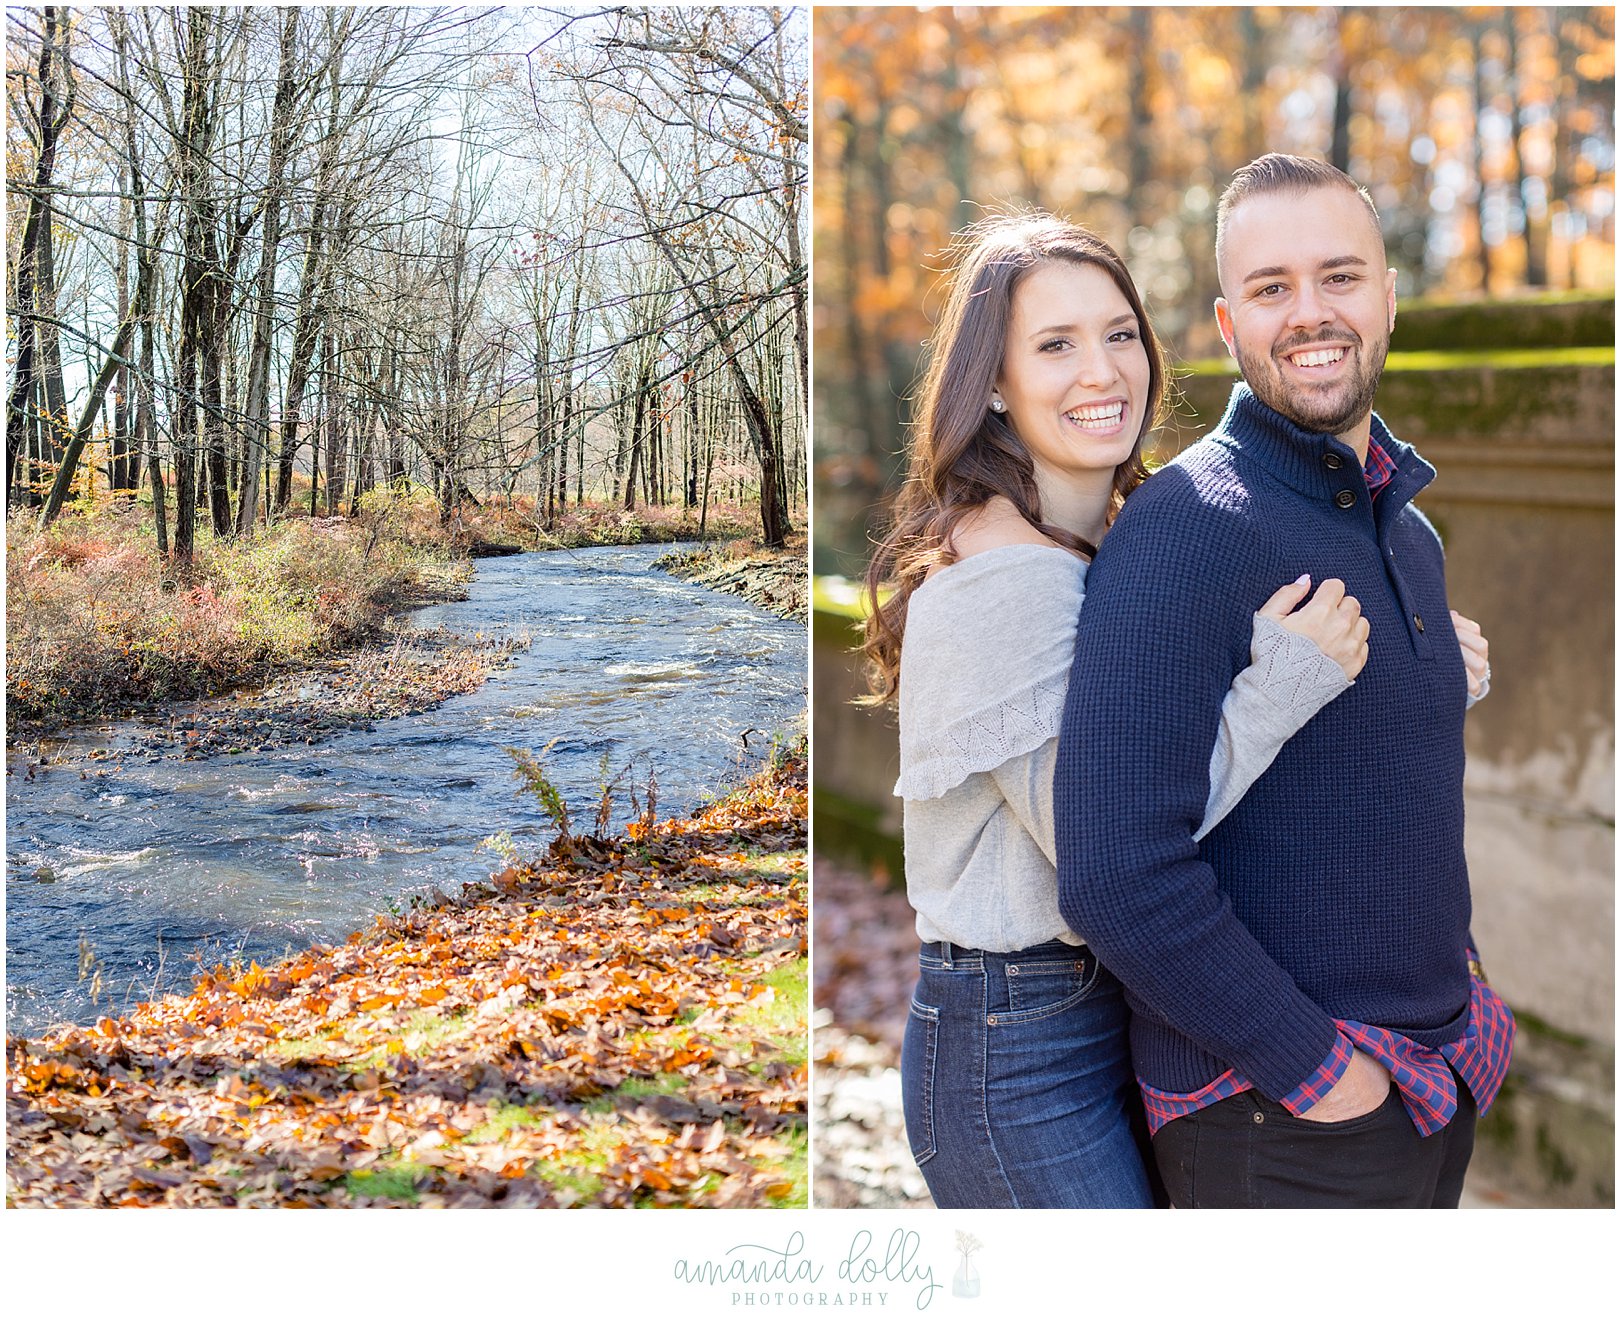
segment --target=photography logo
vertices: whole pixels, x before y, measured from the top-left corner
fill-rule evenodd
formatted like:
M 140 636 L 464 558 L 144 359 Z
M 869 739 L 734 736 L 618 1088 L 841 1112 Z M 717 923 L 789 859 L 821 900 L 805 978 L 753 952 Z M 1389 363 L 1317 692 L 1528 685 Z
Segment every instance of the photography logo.
M 920 1233 L 897 1229 L 881 1245 L 867 1229 L 857 1231 L 835 1255 L 810 1252 L 803 1234 L 795 1230 L 782 1245 L 754 1242 L 738 1243 L 708 1258 L 675 1260 L 672 1276 L 678 1283 L 708 1289 L 734 1309 L 876 1308 L 926 1309 L 946 1285 L 937 1281 L 934 1265 L 922 1261 Z M 958 1232 L 958 1250 L 964 1257 L 952 1290 L 955 1296 L 978 1296 L 978 1276 L 968 1257 L 980 1243 Z M 963 1283 L 966 1269 L 972 1284 Z
M 977 1298 L 980 1293 L 980 1275 L 972 1260 L 972 1255 L 981 1248 L 982 1243 L 970 1233 L 958 1231 L 956 1235 L 957 1251 L 961 1257 L 961 1261 L 954 1275 L 952 1285 L 952 1296 L 965 1298 Z

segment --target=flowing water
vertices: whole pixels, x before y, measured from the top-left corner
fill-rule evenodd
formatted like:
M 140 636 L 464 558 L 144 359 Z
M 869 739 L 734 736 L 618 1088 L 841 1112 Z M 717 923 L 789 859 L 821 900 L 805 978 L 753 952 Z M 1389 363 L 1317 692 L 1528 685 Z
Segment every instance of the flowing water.
M 127 761 L 116 775 L 81 777 L 81 765 L 60 765 L 24 782 L 22 759 L 13 756 L 7 788 L 7 1028 L 30 1035 L 57 1021 L 88 1021 L 188 983 L 197 959 L 267 959 L 314 942 L 335 941 L 410 894 L 484 878 L 503 863 L 482 841 L 504 830 L 524 855 L 536 854 L 553 834 L 532 796 L 518 797 L 508 746 L 538 751 L 556 739 L 543 764 L 568 800 L 576 831 L 594 824 L 604 755 L 611 773 L 634 759 L 639 784 L 656 768 L 660 816 L 681 814 L 734 784 L 768 755 L 771 735 L 797 727 L 806 697 L 806 628 L 732 597 L 673 578 L 650 566 L 670 546 L 633 546 L 529 554 L 480 562 L 467 601 L 417 610 L 412 622 L 470 633 L 524 632 L 533 643 L 477 690 L 427 712 L 336 735 L 321 744 L 196 760 Z M 628 817 L 628 795 L 620 786 L 616 824 Z M 101 974 L 80 976 L 82 948 Z M 80 740 L 78 752 L 109 740 L 101 733 Z

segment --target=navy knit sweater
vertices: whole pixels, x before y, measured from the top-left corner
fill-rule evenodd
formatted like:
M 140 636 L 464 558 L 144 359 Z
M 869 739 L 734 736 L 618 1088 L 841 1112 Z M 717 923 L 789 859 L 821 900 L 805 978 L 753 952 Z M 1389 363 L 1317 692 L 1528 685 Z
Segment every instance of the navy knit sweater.
M 1411 502 L 1435 471 L 1374 418 L 1374 435 L 1397 463 L 1391 483 L 1372 502 L 1354 451 L 1334 437 L 1300 430 L 1238 385 L 1219 428 L 1134 491 L 1091 567 L 1060 740 L 1055 796 L 1061 913 L 1126 985 L 1133 1011 L 1132 1046 L 1138 1076 L 1159 1089 L 1189 1094 L 1234 1066 L 1265 1095 L 1280 1100 L 1321 1065 L 1335 1043 L 1334 1017 L 1387 1027 L 1429 1046 L 1456 1040 L 1467 1025 L 1470 900 L 1463 842 L 1463 722 L 1467 683 L 1445 593 L 1442 549 L 1435 531 Z M 1192 841 L 1207 799 L 1209 758 L 1225 693 L 1248 659 L 1253 610 L 1300 573 L 1343 579 L 1370 622 L 1369 661 L 1352 686 L 1299 731 L 1225 821 L 1198 845 Z

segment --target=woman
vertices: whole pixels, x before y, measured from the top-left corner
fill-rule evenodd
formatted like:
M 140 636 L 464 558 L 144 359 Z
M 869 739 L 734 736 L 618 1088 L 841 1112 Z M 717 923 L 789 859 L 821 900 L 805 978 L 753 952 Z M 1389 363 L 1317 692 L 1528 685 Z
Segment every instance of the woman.
M 1129 275 L 1110 246 L 1079 227 L 1041 214 L 991 220 L 968 232 L 919 396 L 909 478 L 897 502 L 893 528 L 869 567 L 867 643 L 876 700 L 899 700 L 908 892 L 923 945 L 902 1060 L 906 1123 L 913 1152 L 940 1207 L 1148 1207 L 1153 1204 L 1141 1111 L 1129 1060 L 1122 989 L 1063 922 L 1057 904 L 1051 788 L 1059 725 L 1088 560 L 1122 502 L 1147 475 L 1141 448 L 1164 403 L 1163 359 Z M 1212 755 L 1210 796 L 1199 838 L 1229 811 L 1293 732 L 1350 684 L 1367 659 L 1367 622 L 1336 580 L 1312 589 L 1304 576 L 1257 605 L 1251 665 L 1234 679 Z

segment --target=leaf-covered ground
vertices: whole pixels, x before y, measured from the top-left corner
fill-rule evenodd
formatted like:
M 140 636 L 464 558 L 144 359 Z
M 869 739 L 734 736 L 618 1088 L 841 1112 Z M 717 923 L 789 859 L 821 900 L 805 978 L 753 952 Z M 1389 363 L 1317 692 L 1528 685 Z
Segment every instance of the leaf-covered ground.
M 816 860 L 815 942 L 817 947 L 813 1044 L 813 1118 L 817 1135 L 814 1198 L 818 1207 L 889 1209 L 932 1206 L 925 1182 L 911 1155 L 904 1127 L 899 1063 L 908 1007 L 916 977 L 918 947 L 914 917 L 903 890 L 847 865 L 820 856 Z
M 806 1020 L 805 784 L 803 760 L 792 760 L 696 815 L 613 840 L 577 839 L 540 863 L 512 866 L 456 899 L 436 898 L 334 947 L 318 947 L 266 968 L 214 968 L 189 994 L 142 1005 L 128 1017 L 7 1042 L 8 1202 L 15 1206 L 364 1206 L 796 1206 L 805 1204 Z

